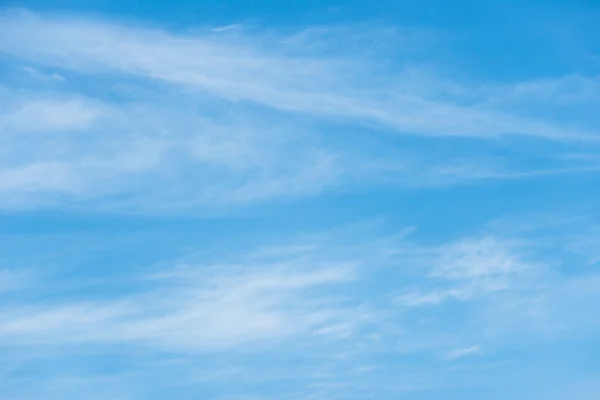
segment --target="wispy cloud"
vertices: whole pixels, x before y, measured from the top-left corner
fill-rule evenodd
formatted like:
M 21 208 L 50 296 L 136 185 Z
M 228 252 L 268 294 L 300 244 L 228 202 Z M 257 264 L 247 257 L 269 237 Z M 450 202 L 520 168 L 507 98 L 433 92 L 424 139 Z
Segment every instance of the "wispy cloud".
M 560 265 L 550 262 L 546 254 L 551 246 L 570 253 L 570 245 L 546 232 L 545 240 L 533 243 L 527 233 L 518 229 L 511 237 L 506 230 L 497 229 L 442 243 L 421 243 L 412 229 L 390 236 L 371 235 L 364 225 L 355 237 L 351 228 L 319 233 L 252 249 L 242 254 L 215 254 L 210 263 L 182 253 L 182 261 L 146 268 L 134 278 L 135 290 L 116 288 L 100 298 L 82 288 L 79 279 L 55 288 L 50 278 L 46 286 L 39 278 L 35 290 L 45 300 L 41 302 L 27 295 L 15 295 L 9 306 L 0 308 L 0 341 L 12 348 L 36 349 L 36 355 L 51 352 L 102 347 L 108 351 L 136 348 L 155 362 L 164 361 L 169 369 L 187 370 L 204 357 L 215 358 L 244 357 L 228 362 L 219 375 L 215 369 L 197 365 L 197 376 L 185 375 L 173 379 L 186 387 L 235 379 L 253 384 L 292 379 L 299 374 L 312 385 L 307 393 L 335 396 L 352 391 L 384 393 L 424 390 L 436 384 L 437 370 L 471 357 L 468 362 L 483 363 L 498 358 L 509 343 L 514 346 L 558 340 L 570 332 L 596 332 L 600 325 L 593 306 L 600 292 L 597 276 L 592 272 L 570 276 L 560 273 Z M 284 359 L 292 361 L 283 368 L 266 366 L 267 370 L 255 371 L 258 356 L 261 360 Z M 159 362 L 137 370 L 139 379 L 166 370 Z M 397 376 L 381 375 L 390 368 L 406 372 L 404 383 L 396 386 Z M 123 278 L 118 274 L 99 283 L 108 286 Z M 422 358 L 424 371 L 420 374 L 412 361 Z M 444 380 L 455 374 L 444 370 Z M 168 365 L 170 359 L 183 365 Z
M 594 274 L 586 274 L 584 278 L 563 276 L 544 254 L 548 246 L 558 246 L 555 239 L 541 243 L 531 242 L 527 236 L 507 238 L 505 231 L 502 236 L 489 234 L 438 245 L 418 245 L 406 234 L 380 241 L 366 241 L 363 234 L 356 243 L 339 242 L 329 234 L 283 246 L 260 248 L 245 255 L 228 257 L 228 262 L 196 263 L 170 267 L 138 278 L 142 291 L 114 295 L 102 300 L 86 299 L 58 301 L 43 305 L 28 302 L 1 309 L 0 335 L 8 342 L 65 345 L 76 343 L 128 343 L 179 351 L 234 348 L 243 344 L 277 344 L 280 340 L 319 341 L 329 338 L 336 340 L 352 339 L 362 343 L 367 351 L 402 340 L 402 346 L 392 345 L 393 351 L 455 351 L 469 338 L 482 346 L 502 344 L 504 336 L 519 330 L 525 337 L 539 330 L 558 332 L 577 326 L 593 327 L 592 314 L 584 312 L 564 318 L 559 326 L 553 322 L 557 312 L 575 303 L 581 304 L 597 295 L 599 286 Z M 389 281 L 384 290 L 373 292 L 358 290 L 357 282 L 367 286 L 377 283 L 383 274 Z M 444 336 L 442 326 L 464 324 L 449 336 Z M 437 322 L 423 325 L 418 310 L 433 318 Z M 567 244 L 559 244 L 563 251 L 571 251 Z M 519 325 L 524 318 L 529 320 L 528 326 Z M 447 315 L 448 307 L 458 312 Z
M 507 396 L 493 385 L 558 386 L 571 378 L 553 379 L 563 373 L 581 374 L 582 359 L 589 370 L 600 332 L 600 243 L 594 186 L 600 166 L 600 76 L 588 62 L 580 68 L 541 68 L 534 55 L 508 74 L 501 59 L 521 60 L 519 52 L 549 35 L 532 38 L 540 23 L 520 14 L 517 31 L 488 29 L 482 21 L 450 31 L 369 23 L 314 26 L 251 26 L 244 24 L 181 27 L 181 22 L 160 16 L 156 25 L 108 14 L 42 13 L 0 8 L 0 214 L 0 398 L 144 398 L 275 399 L 455 398 Z M 598 385 L 591 373 L 557 394 L 588 397 Z M 531 389 L 527 398 L 543 398 L 551 390 Z M 565 36 L 550 17 L 552 40 Z M 354 20 L 344 6 L 334 12 L 346 21 Z M 524 40 L 520 51 L 504 39 Z M 571 215 L 589 206 L 591 215 Z M 556 46 L 564 60 L 567 45 Z M 548 47 L 531 52 L 543 56 Z
M 7 134 L 14 131 L 23 132 L 30 132 L 41 131 L 49 133 L 57 131 L 64 131 L 79 130 L 87 128 L 102 115 L 103 110 L 101 105 L 87 104 L 85 100 L 77 99 L 51 99 L 45 100 L 41 98 L 30 101 L 17 101 L 9 94 L 4 93 L 6 103 L 10 108 L 4 111 L 0 117 L 1 124 L 0 129 Z
M 311 193 L 335 182 L 341 173 L 335 153 L 304 140 L 301 128 L 277 122 L 271 118 L 269 122 L 239 114 L 229 117 L 221 110 L 210 118 L 175 109 L 173 104 L 133 104 L 118 106 L 60 96 L 50 100 L 8 101 L 13 110 L 0 117 L 0 123 L 4 129 L 3 161 L 0 183 L 5 204 L 19 204 L 23 207 L 40 205 L 41 198 L 34 199 L 30 194 L 40 192 L 64 198 L 90 202 L 102 198 L 105 206 L 142 202 L 169 209 L 177 202 L 180 208 L 189 208 L 200 203 L 220 202 L 228 203 Z M 160 191 L 151 188 L 158 184 L 163 185 Z
M 428 250 L 421 263 L 428 263 L 434 266 L 427 274 L 427 280 L 434 288 L 429 290 L 421 291 L 409 290 L 398 296 L 397 301 L 402 305 L 410 307 L 440 304 L 448 300 L 466 301 L 471 300 L 497 292 L 523 290 L 530 290 L 537 279 L 542 278 L 546 272 L 543 266 L 527 260 L 520 253 L 524 253 L 523 249 L 524 243 L 513 242 L 493 237 L 484 237 L 475 239 L 468 239 L 440 247 Z
M 482 351 L 481 347 L 478 345 L 477 345 L 469 347 L 456 349 L 447 353 L 445 357 L 450 360 L 456 360 L 464 357 L 476 355 L 480 354 Z
M 149 278 L 159 284 L 157 288 L 141 294 L 96 301 L 71 302 L 43 305 L 27 305 L 6 307 L 2 311 L 3 321 L 0 325 L 0 334 L 5 342 L 56 345 L 72 345 L 78 343 L 126 343 L 190 350 L 212 350 L 265 342 L 272 344 L 282 338 L 335 332 L 326 327 L 350 322 L 355 318 L 345 306 L 338 304 L 332 291 L 336 286 L 353 280 L 352 267 L 341 265 L 328 265 L 318 268 L 288 261 L 283 265 L 260 265 L 258 269 L 250 265 L 239 268 L 229 265 L 215 265 L 208 269 L 188 267 Z
M 359 34 L 352 28 L 311 28 L 291 34 L 244 29 L 217 31 L 208 29 L 178 33 L 80 18 L 42 16 L 23 11 L 4 11 L 0 16 L 0 54 L 11 73 L 0 94 L 6 105 L 0 114 L 0 128 L 3 132 L 2 161 L 0 168 L 0 203 L 9 208 L 68 207 L 163 211 L 186 210 L 321 193 L 332 188 L 366 185 L 442 186 L 489 179 L 533 178 L 546 175 L 594 172 L 598 167 L 598 159 L 586 157 L 595 147 L 597 121 L 572 118 L 598 102 L 593 93 L 598 79 L 573 76 L 503 85 L 486 82 L 461 82 L 412 60 L 417 41 L 424 39 L 418 32 L 374 29 L 368 34 L 389 42 L 401 37 L 402 48 L 371 54 L 358 47 L 363 42 L 373 42 L 373 37 L 351 46 L 340 46 L 340 35 Z M 563 110 L 559 118 L 539 111 L 559 108 Z M 397 56 L 400 66 L 392 68 L 389 60 Z M 451 146 L 437 146 L 438 140 L 450 141 Z M 58 75 L 62 79 L 38 79 Z M 566 153 L 581 157 L 561 158 Z M 587 148 L 577 144 L 585 138 Z M 444 62 L 432 58 L 432 65 Z M 560 150 L 552 141 L 560 140 Z
M 247 37 L 219 36 L 213 32 L 179 35 L 151 29 L 135 29 L 88 20 L 50 19 L 22 12 L 13 12 L 2 15 L 2 38 L 9 38 L 0 42 L 0 50 L 22 59 L 86 74 L 119 73 L 172 83 L 231 100 L 251 101 L 273 108 L 335 118 L 350 118 L 378 123 L 407 134 L 452 135 L 481 137 L 515 134 L 560 138 L 576 138 L 587 135 L 581 130 L 560 128 L 548 121 L 515 116 L 514 113 L 492 109 L 475 101 L 483 94 L 465 86 L 450 93 L 430 93 L 422 88 L 435 86 L 419 84 L 417 80 L 430 78 L 403 72 L 386 72 L 377 78 L 382 71 L 370 70 L 368 60 L 354 60 L 347 57 L 333 58 L 308 52 L 296 40 L 294 49 L 281 45 L 295 42 L 283 37 L 271 44 L 252 33 Z M 523 91 L 523 85 L 511 92 Z M 458 99 L 452 99 L 450 94 L 459 95 Z M 439 87 L 461 87 L 446 84 Z M 550 86 L 559 86 L 550 81 Z

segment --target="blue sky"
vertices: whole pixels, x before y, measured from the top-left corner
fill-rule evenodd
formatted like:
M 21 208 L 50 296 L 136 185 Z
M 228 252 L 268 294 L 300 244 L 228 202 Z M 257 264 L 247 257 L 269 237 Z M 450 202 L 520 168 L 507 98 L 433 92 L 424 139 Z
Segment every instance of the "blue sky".
M 600 207 L 600 4 L 596 1 L 297 1 L 50 1 L 4 1 L 0 10 L 0 399 L 209 399 L 213 400 L 434 399 L 595 400 L 600 390 Z

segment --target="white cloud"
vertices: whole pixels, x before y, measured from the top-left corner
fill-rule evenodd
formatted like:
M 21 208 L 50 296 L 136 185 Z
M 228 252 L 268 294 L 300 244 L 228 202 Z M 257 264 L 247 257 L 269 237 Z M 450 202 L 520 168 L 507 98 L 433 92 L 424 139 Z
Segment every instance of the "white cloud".
M 63 191 L 68 193 L 73 191 L 77 191 L 73 167 L 59 162 L 38 162 L 23 166 L 10 168 L 0 171 L 0 190 L 7 191 L 15 191 L 29 193 L 49 190 L 50 191 Z
M 186 369 L 210 380 L 213 359 L 225 359 L 228 366 L 236 369 L 232 377 L 214 378 L 223 382 L 233 379 L 253 383 L 290 378 L 299 374 L 315 383 L 314 393 L 329 393 L 341 383 L 369 392 L 371 383 L 393 387 L 398 375 L 386 376 L 386 371 L 416 373 L 415 356 L 431 372 L 448 366 L 448 362 L 478 356 L 471 361 L 478 364 L 502 354 L 508 342 L 512 348 L 571 335 L 575 332 L 595 333 L 600 326 L 593 306 L 600 292 L 597 278 L 587 275 L 578 279 L 566 276 L 556 280 L 549 271 L 553 267 L 543 262 L 547 241 L 540 247 L 529 242 L 528 237 L 510 239 L 491 232 L 448 243 L 421 245 L 407 231 L 392 237 L 373 236 L 364 225 L 301 237 L 290 245 L 261 247 L 244 255 L 222 254 L 215 263 L 174 263 L 135 281 L 135 293 L 117 287 L 107 298 L 92 298 L 92 294 L 78 291 L 74 296 L 53 291 L 51 282 L 42 290 L 34 288 L 45 299 L 43 305 L 28 297 L 14 296 L 10 307 L 0 308 L 0 340 L 12 349 L 32 348 L 35 354 L 46 351 L 83 353 L 100 345 L 108 351 L 140 352 L 146 357 L 173 357 L 185 366 L 144 366 L 135 372 L 147 377 L 158 371 Z M 414 289 L 415 303 L 390 301 L 391 296 Z M 407 385 L 406 390 L 418 390 L 440 384 L 421 377 L 416 385 Z M 197 386 L 198 376 L 177 377 L 175 381 Z M 190 367 L 207 358 L 207 366 Z M 266 371 L 256 367 L 257 363 L 270 365 Z M 454 372 L 443 371 L 444 381 Z M 290 363 L 280 369 L 282 358 Z M 426 299 L 431 307 L 420 307 Z M 59 291 L 68 292 L 63 284 Z M 100 285 L 110 285 L 110 279 Z
M 21 12 L 3 13 L 1 20 L 0 51 L 26 60 L 88 74 L 107 73 L 121 73 L 170 83 L 197 90 L 232 101 L 250 101 L 275 109 L 335 118 L 350 118 L 378 124 L 407 134 L 446 135 L 485 137 L 513 134 L 560 138 L 575 138 L 588 135 L 585 131 L 573 127 L 566 129 L 543 119 L 533 119 L 490 108 L 483 102 L 473 104 L 473 93 L 482 94 L 465 86 L 459 91 L 431 94 L 429 89 L 433 86 L 415 84 L 414 74 L 404 76 L 402 71 L 385 73 L 370 66 L 369 60 L 354 60 L 348 57 L 330 57 L 308 51 L 301 46 L 289 48 L 294 42 L 285 37 L 269 41 L 254 34 L 246 36 L 221 36 L 214 32 L 176 35 L 157 30 L 131 28 L 88 20 L 52 19 Z M 460 92 L 467 92 L 458 99 L 450 98 Z M 439 85 L 448 88 L 455 88 L 459 85 Z
M 406 247 L 409 239 L 404 236 L 373 242 L 365 241 L 363 235 L 355 244 L 331 242 L 331 237 L 320 245 L 305 240 L 290 247 L 268 247 L 229 262 L 202 266 L 187 265 L 163 270 L 140 281 L 147 288 L 137 293 L 122 293 L 103 300 L 71 300 L 65 298 L 52 304 L 18 303 L 1 311 L 0 335 L 6 343 L 36 343 L 48 345 L 68 345 L 76 343 L 125 343 L 179 351 L 203 351 L 257 345 L 271 346 L 296 340 L 318 343 L 331 339 L 351 339 L 367 352 L 385 345 L 402 352 L 443 351 L 460 346 L 466 340 L 473 340 L 486 347 L 495 347 L 508 334 L 517 331 L 525 335 L 543 328 L 560 332 L 564 327 L 591 326 L 593 312 L 581 312 L 568 318 L 559 326 L 552 322 L 558 311 L 596 297 L 597 285 L 580 286 L 585 280 L 556 280 L 550 267 L 539 260 L 539 250 L 526 241 L 502 239 L 488 235 L 430 247 Z M 357 291 L 354 285 L 360 281 L 367 286 L 383 277 L 390 283 L 384 291 Z M 427 324 L 411 312 L 428 305 L 425 315 L 437 316 Z M 389 249 L 397 247 L 407 249 L 394 252 Z M 530 322 L 527 326 L 521 325 L 524 318 Z M 443 332 L 453 326 L 453 334 Z M 451 301 L 453 312 L 445 307 Z
M 456 349 L 447 353 L 444 357 L 450 360 L 455 360 L 469 356 L 478 355 L 482 353 L 482 348 L 478 345 L 469 347 Z
M 434 278 L 441 278 L 449 280 L 464 280 L 479 279 L 489 277 L 499 277 L 516 274 L 531 267 L 518 259 L 512 251 L 516 246 L 512 243 L 491 237 L 484 237 L 480 239 L 460 241 L 440 249 L 441 256 L 439 260 L 440 264 L 429 275 Z
M 335 182 L 341 172 L 335 153 L 321 148 L 299 128 L 266 117 L 262 122 L 262 114 L 244 116 L 244 112 L 228 116 L 226 110 L 215 111 L 212 116 L 178 110 L 186 103 L 131 104 L 111 105 L 61 96 L 53 99 L 48 94 L 42 103 L 34 98 L 8 102 L 14 112 L 0 117 L 0 123 L 4 128 L 3 146 L 0 150 L 0 199 L 4 206 L 31 207 L 47 204 L 55 205 L 83 202 L 94 204 L 101 200 L 104 207 L 171 209 L 190 209 L 200 204 L 249 202 L 276 197 L 309 194 Z M 22 116 L 34 110 L 37 118 Z M 41 192 L 47 196 L 31 196 Z
M 483 238 L 469 239 L 427 250 L 420 263 L 429 267 L 426 282 L 434 289 L 410 289 L 400 294 L 397 298 L 398 303 L 404 306 L 413 307 L 439 304 L 451 299 L 462 301 L 472 300 L 498 292 L 512 292 L 531 289 L 536 279 L 544 277 L 544 267 L 526 259 L 526 254 L 523 250 L 526 244 L 488 236 Z
M 126 343 L 170 349 L 210 351 L 239 346 L 265 343 L 270 346 L 283 338 L 308 337 L 312 335 L 335 335 L 336 331 L 327 327 L 349 322 L 355 318 L 335 297 L 335 287 L 352 281 L 355 276 L 351 267 L 342 265 L 329 265 L 315 267 L 301 263 L 295 266 L 293 260 L 283 265 L 245 265 L 243 269 L 228 265 L 217 265 L 210 268 L 188 268 L 151 278 L 159 285 L 154 289 L 137 295 L 132 294 L 99 301 L 62 301 L 55 304 L 39 305 L 14 305 L 1 310 L 0 335 L 5 342 L 53 345 L 70 345 L 80 343 Z
M 22 12 L 0 13 L 0 50 L 10 66 L 46 76 L 60 75 L 62 80 L 49 84 L 22 75 L 14 81 L 7 77 L 1 95 L 7 106 L 0 112 L 0 128 L 3 132 L 0 169 L 0 208 L 70 207 L 140 212 L 180 212 L 288 197 L 314 195 L 333 188 L 390 185 L 409 187 L 437 187 L 487 179 L 529 178 L 551 174 L 592 172 L 598 169 L 598 159 L 586 157 L 595 147 L 571 149 L 568 141 L 591 134 L 593 126 L 566 128 L 549 114 L 529 113 L 522 102 L 550 107 L 543 86 L 556 86 L 581 103 L 583 109 L 596 101 L 589 94 L 595 80 L 566 78 L 545 82 L 523 82 L 513 85 L 470 84 L 451 81 L 432 69 L 415 66 L 410 60 L 424 36 L 418 32 L 379 29 L 357 32 L 353 27 L 309 29 L 290 35 L 236 29 L 219 32 L 207 30 L 179 33 L 72 18 L 53 18 Z M 533 168 L 526 162 L 530 154 L 518 143 L 517 156 L 497 157 L 494 146 L 499 143 L 512 151 L 514 146 L 509 136 L 490 146 L 486 139 L 519 133 L 536 137 L 530 153 L 537 158 L 542 154 L 547 165 Z M 364 38 L 356 43 L 401 41 L 403 48 L 370 53 L 344 39 L 350 34 Z M 558 160 L 554 146 L 546 146 L 548 138 L 562 138 L 564 151 L 575 157 Z M 390 131 L 423 137 L 417 145 L 404 135 L 390 135 Z M 390 52 L 399 57 L 397 69 L 390 66 Z M 448 140 L 448 146 L 437 146 L 437 140 Z
M 104 110 L 97 105 L 87 103 L 79 99 L 36 99 L 31 101 L 19 102 L 11 105 L 11 109 L 4 111 L 0 116 L 0 129 L 6 134 L 16 130 L 18 132 L 39 131 L 50 134 L 54 131 L 59 131 L 83 129 L 90 127 L 92 123 L 101 117 Z

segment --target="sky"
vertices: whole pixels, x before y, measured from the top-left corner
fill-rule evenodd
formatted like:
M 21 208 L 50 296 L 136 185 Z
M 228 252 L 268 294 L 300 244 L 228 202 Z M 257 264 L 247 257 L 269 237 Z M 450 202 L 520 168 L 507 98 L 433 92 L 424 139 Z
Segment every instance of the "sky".
M 600 28 L 599 1 L 526 0 L 321 1 L 232 0 L 226 1 L 0 0 L 0 400 L 55 399 L 360 400 L 364 399 L 459 400 L 596 400 L 600 391 Z

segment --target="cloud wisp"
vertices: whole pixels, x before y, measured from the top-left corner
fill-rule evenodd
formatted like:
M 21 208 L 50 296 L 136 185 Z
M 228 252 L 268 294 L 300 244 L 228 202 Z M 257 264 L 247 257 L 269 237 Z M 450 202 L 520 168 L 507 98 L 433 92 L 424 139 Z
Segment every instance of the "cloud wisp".
M 22 12 L 3 13 L 0 51 L 23 60 L 88 75 L 103 74 L 120 74 L 174 84 L 187 90 L 194 90 L 232 101 L 249 101 L 269 108 L 324 117 L 340 118 L 375 123 L 406 134 L 490 137 L 505 135 L 527 135 L 561 139 L 577 139 L 590 135 L 574 127 L 561 128 L 551 121 L 522 117 L 504 108 L 512 102 L 518 104 L 529 97 L 534 102 L 547 101 L 547 92 L 565 92 L 562 82 L 547 82 L 521 83 L 513 87 L 485 91 L 443 82 L 435 82 L 435 78 L 410 68 L 394 72 L 373 68 L 374 60 L 345 57 L 336 58 L 307 51 L 307 44 L 293 37 L 281 37 L 270 44 L 252 32 L 246 37 L 219 36 L 212 31 L 193 34 L 172 34 L 159 30 L 131 28 L 89 20 L 51 19 Z M 597 85 L 596 80 L 566 80 L 567 91 L 564 96 L 552 96 L 559 99 L 589 99 L 589 86 Z M 504 107 L 490 108 L 499 99 Z M 309 39 L 323 42 L 325 38 L 315 38 L 313 33 Z M 300 32 L 296 38 L 307 36 Z
M 42 305 L 28 302 L 1 309 L 0 336 L 7 342 L 48 345 L 71 345 L 77 343 L 127 343 L 179 351 L 202 351 L 298 340 L 313 344 L 325 339 L 366 341 L 377 348 L 377 343 L 403 342 L 402 351 L 420 351 L 424 346 L 430 350 L 450 352 L 465 347 L 463 340 L 470 339 L 484 348 L 501 344 L 506 335 L 520 330 L 525 338 L 542 330 L 559 332 L 565 328 L 588 324 L 590 315 L 564 317 L 560 327 L 553 322 L 554 309 L 559 310 L 572 300 L 578 304 L 597 290 L 597 277 L 593 274 L 567 276 L 543 256 L 547 245 L 535 244 L 525 237 L 508 239 L 503 236 L 488 234 L 433 246 L 415 246 L 410 236 L 354 245 L 352 251 L 329 240 L 306 246 L 297 245 L 261 248 L 233 262 L 192 264 L 160 270 L 153 274 L 138 277 L 142 290 L 135 293 L 124 292 L 99 300 L 78 296 L 78 300 L 65 300 Z M 361 290 L 362 286 L 379 285 L 382 273 L 388 277 L 387 289 L 374 292 Z M 416 318 L 421 312 L 439 321 L 425 330 Z M 450 319 L 457 330 L 454 340 L 439 334 Z M 527 326 L 518 325 L 522 319 L 530 319 Z M 448 307 L 458 312 L 448 314 Z M 572 252 L 566 245 L 563 251 Z
M 589 118 L 579 124 L 575 117 L 599 102 L 593 91 L 598 78 L 573 76 L 500 85 L 489 82 L 458 82 L 412 61 L 411 51 L 397 48 L 385 56 L 342 46 L 345 51 L 333 51 L 340 40 L 335 29 L 309 29 L 293 34 L 267 33 L 254 30 L 173 32 L 80 18 L 42 16 L 21 11 L 5 11 L 0 16 L 0 53 L 8 74 L 0 92 L 5 107 L 0 112 L 0 127 L 3 131 L 0 172 L 0 202 L 7 208 L 68 207 L 132 210 L 177 211 L 319 194 L 336 188 L 375 185 L 417 187 L 450 185 L 490 179 L 519 179 L 567 173 L 595 173 L 599 161 L 591 155 L 595 146 L 598 121 Z M 405 44 L 419 39 L 419 35 L 390 30 L 383 37 L 401 35 Z M 441 153 L 438 140 L 449 142 Z M 352 34 L 351 27 L 337 33 Z M 431 64 L 443 64 L 432 56 Z
M 499 359 L 507 347 L 551 344 L 569 337 L 572 332 L 591 334 L 598 331 L 600 324 L 592 306 L 600 295 L 600 282 L 595 271 L 569 272 L 545 255 L 551 247 L 569 253 L 575 251 L 565 239 L 546 232 L 545 241 L 535 241 L 522 231 L 511 236 L 497 229 L 441 243 L 422 244 L 411 230 L 389 237 L 369 240 L 367 231 L 352 240 L 352 232 L 341 228 L 335 232 L 304 235 L 284 244 L 260 246 L 243 254 L 212 256 L 212 261 L 188 260 L 150 268 L 134 275 L 133 287 L 111 284 L 132 279 L 131 273 L 103 278 L 100 284 L 112 290 L 99 298 L 88 284 L 75 279 L 56 288 L 52 279 L 36 278 L 34 298 L 26 280 L 2 294 L 12 300 L 0 309 L 0 340 L 7 348 L 28 350 L 56 359 L 56 352 L 96 358 L 93 348 L 112 353 L 133 352 L 153 361 L 135 373 L 145 377 L 171 369 L 189 371 L 200 359 L 228 359 L 227 368 L 217 370 L 198 368 L 203 379 L 185 376 L 184 386 L 217 384 L 233 377 L 252 385 L 275 380 L 290 382 L 300 376 L 311 385 L 307 392 L 329 396 L 355 392 L 392 393 L 427 390 L 454 375 L 446 370 L 472 364 L 484 366 Z M 285 368 L 255 368 L 266 360 L 290 360 Z M 397 385 L 397 376 L 388 374 L 390 370 L 407 372 L 405 385 Z M 423 373 L 413 362 L 422 359 Z M 14 363 L 19 364 L 20 356 L 13 355 Z

